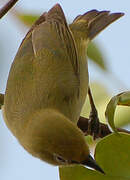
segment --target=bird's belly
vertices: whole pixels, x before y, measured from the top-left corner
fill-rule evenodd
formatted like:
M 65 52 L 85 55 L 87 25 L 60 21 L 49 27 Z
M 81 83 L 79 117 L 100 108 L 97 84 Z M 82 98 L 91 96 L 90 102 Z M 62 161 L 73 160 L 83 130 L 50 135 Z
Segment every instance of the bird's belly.
M 88 85 L 88 74 L 86 68 L 82 70 L 80 79 L 80 83 L 77 79 L 70 64 L 62 65 L 57 68 L 58 64 L 51 68 L 47 68 L 48 64 L 33 64 L 33 66 L 31 61 L 30 63 L 24 64 L 20 66 L 20 69 L 17 68 L 17 71 L 11 72 L 8 80 L 6 92 L 5 97 L 5 104 L 4 111 L 6 119 L 6 123 L 8 127 L 14 131 L 14 126 L 17 126 L 17 131 L 22 131 L 27 122 L 27 117 L 32 113 L 40 109 L 51 108 L 55 109 L 63 114 L 76 124 L 78 121 L 82 107 L 84 103 L 86 97 Z M 29 72 L 24 70 L 29 69 Z M 12 133 L 17 134 L 17 132 Z M 15 69 L 15 63 L 14 66 Z M 58 69 L 58 71 L 55 70 Z
M 70 66 L 63 67 L 61 71 L 56 71 L 54 67 L 54 69 L 49 69 L 48 72 L 46 66 L 39 66 L 38 71 L 36 69 L 32 69 L 32 65 L 27 64 L 30 71 L 25 71 L 23 72 L 22 68 L 15 72 L 11 72 L 8 80 L 7 87 L 5 95 L 5 102 L 4 111 L 5 121 L 7 125 L 15 135 L 20 134 L 20 131 L 23 132 L 23 127 L 25 127 L 27 122 L 27 117 L 30 117 L 30 114 L 40 109 L 52 108 L 57 110 L 66 116 L 73 121 L 77 121 L 79 114 L 79 85 L 75 76 Z M 26 68 L 24 63 L 23 69 L 27 69 Z M 17 126 L 17 128 L 13 127 Z

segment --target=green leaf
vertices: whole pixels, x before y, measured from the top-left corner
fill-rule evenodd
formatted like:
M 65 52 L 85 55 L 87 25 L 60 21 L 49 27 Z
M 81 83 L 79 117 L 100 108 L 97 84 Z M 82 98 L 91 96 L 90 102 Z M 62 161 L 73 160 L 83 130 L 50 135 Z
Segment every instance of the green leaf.
M 115 132 L 117 132 L 116 127 L 115 129 L 114 118 L 116 107 L 118 105 L 130 106 L 130 91 L 126 92 L 124 92 L 117 95 L 112 98 L 109 102 L 107 106 L 105 114 L 106 118 L 107 121 L 111 129 Z
M 118 96 L 114 96 L 110 101 L 107 106 L 105 114 L 106 118 L 107 121 L 111 129 L 115 132 L 117 132 L 114 122 L 114 116 L 117 104 L 118 104 L 119 97 Z
M 90 84 L 90 86 L 92 93 L 95 104 L 98 111 L 98 114 L 100 122 L 105 123 L 106 123 L 105 113 L 107 104 L 110 100 L 111 95 L 108 93 L 106 87 L 102 84 L 98 82 L 94 82 Z M 130 122 L 130 107 L 128 106 L 123 106 L 118 105 L 116 108 L 114 119 L 115 125 L 118 127 L 120 127 L 128 125 Z M 88 117 L 89 117 L 90 109 L 90 105 L 88 97 L 87 97 L 83 107 L 82 109 L 81 116 Z
M 130 135 L 125 135 L 127 134 L 120 133 L 120 136 L 118 136 L 114 134 L 110 135 L 99 141 L 99 142 L 96 147 L 95 154 L 95 158 L 97 162 L 105 172 L 106 174 L 104 175 L 96 171 L 88 169 L 84 167 L 79 165 L 64 167 L 64 166 L 59 168 L 60 178 L 60 180 L 130 180 Z
M 60 180 L 111 180 L 109 179 L 114 180 L 127 180 L 123 178 L 114 178 L 116 177 L 112 178 L 114 177 L 104 175 L 92 170 L 86 168 L 82 166 L 80 166 L 76 165 L 78 166 L 64 167 L 60 167 L 59 170 L 60 176 Z
M 118 95 L 119 96 L 119 100 L 118 105 L 130 106 L 130 91 L 126 91 L 128 92 L 124 92 Z
M 28 26 L 30 26 L 38 19 L 40 15 L 32 14 L 26 14 L 18 13 L 17 18 L 23 23 Z
M 130 180 L 130 135 L 128 134 L 123 133 L 119 133 L 120 135 L 121 136 L 116 136 L 118 135 L 114 133 L 108 136 L 107 136 L 100 141 L 99 142 L 96 147 L 95 154 L 95 159 L 100 165 L 103 169 L 106 174 L 109 175 L 116 177 L 122 177 Z
M 90 42 L 92 43 L 89 43 L 87 51 L 88 58 L 98 65 L 102 70 L 107 71 L 108 70 L 107 67 L 105 59 L 103 56 L 102 51 L 100 49 L 98 44 L 94 42 Z
M 126 126 L 130 124 L 130 107 L 128 106 L 117 106 L 116 110 L 115 115 L 114 121 L 116 126 L 119 127 L 121 127 Z

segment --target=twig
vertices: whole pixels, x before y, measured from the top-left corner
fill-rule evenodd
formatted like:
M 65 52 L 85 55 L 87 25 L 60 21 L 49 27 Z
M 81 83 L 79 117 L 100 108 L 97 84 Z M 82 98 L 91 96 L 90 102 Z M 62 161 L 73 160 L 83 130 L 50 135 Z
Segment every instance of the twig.
M 78 122 L 77 125 L 84 133 L 86 135 L 84 136 L 91 135 L 93 134 L 89 134 L 88 128 L 89 120 L 89 119 L 84 117 L 80 117 Z M 101 129 L 100 133 L 97 138 L 102 138 L 112 133 L 106 124 L 102 123 L 100 123 L 100 127 Z M 130 134 L 130 131 L 124 130 L 126 129 L 118 128 L 117 127 L 118 132 L 124 132 Z
M 0 9 L 0 19 L 14 6 L 18 0 L 10 0 L 9 2 L 5 4 L 3 8 Z
M 90 88 L 89 86 L 88 90 L 89 100 L 91 106 L 91 110 L 94 111 L 96 111 L 97 112 L 94 102 Z
M 4 94 L 0 94 L 0 110 L 1 108 L 4 103 Z

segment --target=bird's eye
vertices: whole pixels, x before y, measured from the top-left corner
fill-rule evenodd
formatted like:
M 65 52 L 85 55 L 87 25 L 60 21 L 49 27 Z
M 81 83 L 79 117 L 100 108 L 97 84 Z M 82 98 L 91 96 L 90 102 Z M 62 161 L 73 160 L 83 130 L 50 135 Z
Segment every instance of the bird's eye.
M 64 159 L 60 156 L 56 154 L 54 154 L 54 157 L 57 162 L 64 164 L 68 164 L 68 161 Z

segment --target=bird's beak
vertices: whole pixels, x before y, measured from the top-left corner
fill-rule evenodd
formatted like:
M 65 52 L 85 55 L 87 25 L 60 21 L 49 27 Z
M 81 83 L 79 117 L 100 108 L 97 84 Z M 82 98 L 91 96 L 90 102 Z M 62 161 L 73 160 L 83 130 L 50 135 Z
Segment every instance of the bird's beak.
M 86 160 L 81 162 L 81 164 L 85 165 L 86 166 L 90 167 L 104 174 L 106 174 L 104 172 L 99 166 L 96 162 L 92 157 L 93 156 L 89 155 Z

